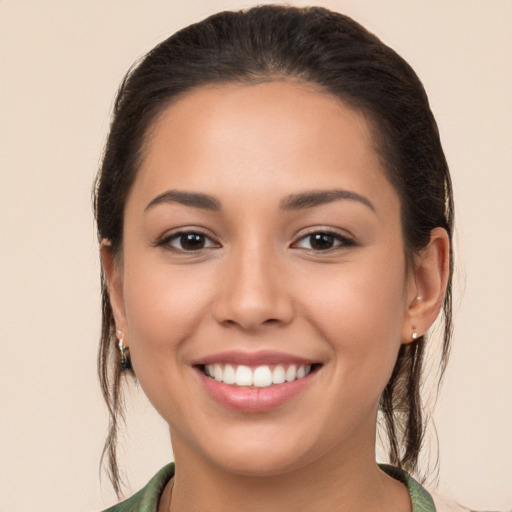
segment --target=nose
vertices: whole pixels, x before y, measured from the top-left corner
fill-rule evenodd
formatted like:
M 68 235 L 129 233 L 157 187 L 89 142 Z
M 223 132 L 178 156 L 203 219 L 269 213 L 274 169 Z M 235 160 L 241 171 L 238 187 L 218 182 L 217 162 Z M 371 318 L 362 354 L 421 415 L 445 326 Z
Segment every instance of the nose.
M 284 262 L 280 261 L 275 252 L 252 246 L 234 251 L 232 256 L 225 261 L 214 309 L 216 320 L 220 323 L 226 325 L 236 325 L 245 330 L 256 330 L 264 326 L 289 324 L 294 316 L 294 310 L 293 303 L 282 267 Z

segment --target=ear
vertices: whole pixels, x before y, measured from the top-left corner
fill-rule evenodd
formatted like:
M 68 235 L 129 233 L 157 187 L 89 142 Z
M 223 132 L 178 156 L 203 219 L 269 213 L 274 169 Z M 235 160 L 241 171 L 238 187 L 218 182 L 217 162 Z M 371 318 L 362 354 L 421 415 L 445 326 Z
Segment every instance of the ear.
M 100 246 L 100 258 L 109 294 L 109 298 L 113 313 L 117 330 L 126 333 L 127 329 L 124 301 L 123 282 L 123 270 L 122 263 L 115 258 L 112 249 L 110 241 L 106 239 L 102 239 Z
M 419 337 L 423 335 L 429 329 L 436 319 L 442 307 L 450 271 L 450 243 L 448 234 L 444 228 L 436 228 L 431 231 L 430 242 L 415 258 L 415 263 L 409 278 L 406 316 L 403 327 L 402 338 L 404 344 L 412 342 L 415 338 L 414 333 Z

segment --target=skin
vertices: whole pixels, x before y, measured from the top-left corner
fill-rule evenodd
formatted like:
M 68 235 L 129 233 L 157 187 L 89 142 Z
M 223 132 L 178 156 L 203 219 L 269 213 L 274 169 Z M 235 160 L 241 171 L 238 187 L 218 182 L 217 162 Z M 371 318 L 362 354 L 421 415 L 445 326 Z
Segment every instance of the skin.
M 142 164 L 126 202 L 122 257 L 114 262 L 107 240 L 102 245 L 102 256 L 117 327 L 124 332 L 135 372 L 147 396 L 169 425 L 177 468 L 172 495 L 172 511 L 265 510 L 411 511 L 407 488 L 380 471 L 375 462 L 375 431 L 379 398 L 391 374 L 401 343 L 409 343 L 414 330 L 423 335 L 439 313 L 447 278 L 448 238 L 443 229 L 433 230 L 430 245 L 416 257 L 415 268 L 407 268 L 401 228 L 399 196 L 385 176 L 365 117 L 314 86 L 282 81 L 250 85 L 203 86 L 182 97 L 161 114 L 148 133 Z M 206 391 L 191 363 L 208 355 L 234 349 L 248 351 L 275 350 L 317 361 L 321 366 L 305 389 L 282 406 L 262 413 L 235 411 L 218 404 Z M 368 200 L 341 199 L 302 209 L 282 209 L 282 202 L 291 194 L 334 190 L 350 191 Z M 169 201 L 147 206 L 169 189 L 213 195 L 221 206 L 220 212 Z M 186 251 L 173 234 L 185 230 L 207 234 L 204 249 Z M 307 235 L 335 231 L 331 250 L 319 250 Z M 159 511 L 169 510 L 171 484 L 162 495 Z

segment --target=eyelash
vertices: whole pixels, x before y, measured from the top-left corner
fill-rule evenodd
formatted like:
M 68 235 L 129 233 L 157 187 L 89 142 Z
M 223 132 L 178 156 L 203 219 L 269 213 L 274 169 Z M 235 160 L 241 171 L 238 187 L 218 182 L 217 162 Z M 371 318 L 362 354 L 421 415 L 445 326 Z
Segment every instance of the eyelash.
M 205 249 L 209 249 L 213 247 L 221 247 L 218 243 L 214 242 L 212 238 L 205 233 L 196 229 L 191 230 L 185 230 L 174 233 L 164 237 L 155 244 L 157 246 L 161 246 L 173 251 L 189 253 L 198 252 Z M 189 236 L 194 236 L 194 235 L 202 237 L 204 241 L 208 240 L 212 243 L 207 247 L 201 247 L 195 250 L 188 250 L 183 248 L 175 247 L 171 244 L 175 240 L 179 241 L 182 237 Z
M 320 250 L 316 250 L 312 248 L 304 248 L 317 253 L 328 253 L 354 246 L 356 245 L 354 240 L 350 238 L 346 237 L 335 231 L 327 229 L 319 229 L 301 236 L 291 247 L 296 246 L 303 240 L 310 239 L 317 235 L 325 236 L 329 237 L 334 240 L 335 245 L 327 249 Z
M 173 251 L 187 253 L 191 253 L 198 252 L 202 250 L 222 247 L 208 235 L 200 230 L 184 230 L 166 236 L 157 242 L 155 246 L 165 247 Z M 296 240 L 291 246 L 293 248 L 300 248 L 299 245 L 300 242 L 309 238 L 311 243 L 312 237 L 319 235 L 328 237 L 334 242 L 335 246 L 325 249 L 318 249 L 303 247 L 302 248 L 316 253 L 328 253 L 345 248 L 351 247 L 356 245 L 355 241 L 334 231 L 326 229 L 320 229 L 303 235 Z M 203 246 L 197 249 L 186 249 L 182 247 L 176 247 L 172 245 L 172 241 L 179 241 L 183 242 L 183 237 L 188 236 L 194 236 L 198 237 L 202 237 L 203 244 L 210 242 L 207 247 Z

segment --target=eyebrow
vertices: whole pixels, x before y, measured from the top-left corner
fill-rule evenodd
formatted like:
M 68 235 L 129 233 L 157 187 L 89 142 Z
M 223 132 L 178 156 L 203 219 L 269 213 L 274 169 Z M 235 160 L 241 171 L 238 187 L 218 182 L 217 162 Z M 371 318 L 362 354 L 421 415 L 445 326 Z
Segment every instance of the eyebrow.
M 330 203 L 339 200 L 347 200 L 356 201 L 363 204 L 371 210 L 376 213 L 376 208 L 367 198 L 355 192 L 344 190 L 323 190 L 315 191 L 291 195 L 282 200 L 279 207 L 284 210 L 296 210 L 310 208 L 321 205 Z
M 221 204 L 218 199 L 208 194 L 174 190 L 169 190 L 154 198 L 146 207 L 145 211 L 159 204 L 171 203 L 178 203 L 187 206 L 204 209 L 212 211 L 221 211 Z
M 376 212 L 374 205 L 365 197 L 355 192 L 344 190 L 321 190 L 289 195 L 280 202 L 280 209 L 287 211 L 292 210 L 298 210 L 310 208 L 330 203 L 339 200 L 349 200 L 356 201 L 364 205 L 374 212 Z M 222 210 L 221 202 L 215 197 L 208 194 L 193 192 L 173 190 L 169 190 L 157 196 L 146 206 L 145 211 L 159 204 L 174 203 L 184 204 L 183 205 L 217 212 Z

